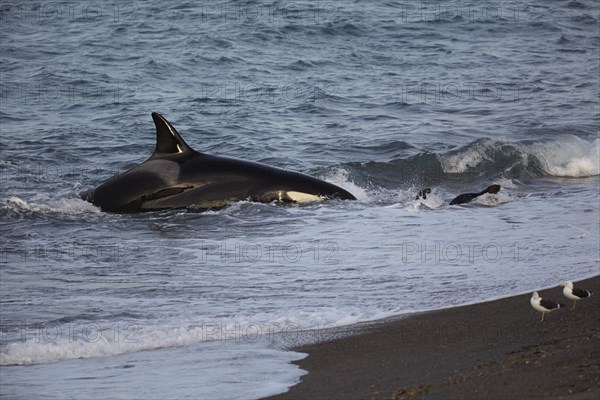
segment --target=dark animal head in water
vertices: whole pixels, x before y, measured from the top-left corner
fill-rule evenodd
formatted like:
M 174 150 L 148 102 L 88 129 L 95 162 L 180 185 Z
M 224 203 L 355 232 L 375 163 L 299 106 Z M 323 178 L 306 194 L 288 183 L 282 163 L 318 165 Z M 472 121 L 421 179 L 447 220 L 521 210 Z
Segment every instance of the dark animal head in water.
M 428 194 L 432 193 L 430 188 L 425 188 L 421 190 L 416 197 L 416 200 L 421 199 L 426 199 Z
M 493 194 L 497 194 L 500 191 L 501 187 L 500 185 L 491 185 L 484 191 L 487 193 Z

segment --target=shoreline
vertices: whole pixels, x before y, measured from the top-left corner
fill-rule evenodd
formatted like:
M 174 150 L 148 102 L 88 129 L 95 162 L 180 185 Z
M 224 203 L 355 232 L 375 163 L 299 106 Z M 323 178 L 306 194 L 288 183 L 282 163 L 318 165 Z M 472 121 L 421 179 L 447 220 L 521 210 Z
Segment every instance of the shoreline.
M 566 308 L 547 314 L 544 322 L 540 322 L 540 314 L 529 305 L 530 293 L 517 295 L 485 302 L 406 315 L 395 318 L 340 329 L 342 334 L 328 341 L 297 346 L 292 350 L 307 353 L 307 357 L 294 363 L 309 373 L 287 392 L 267 398 L 273 400 L 308 399 L 463 399 L 474 398 L 503 399 L 508 398 L 591 399 L 600 398 L 600 275 L 573 283 L 594 293 L 592 297 L 578 301 L 575 310 L 571 310 L 572 302 L 564 297 L 561 288 L 557 286 L 539 291 L 541 297 L 565 304 Z

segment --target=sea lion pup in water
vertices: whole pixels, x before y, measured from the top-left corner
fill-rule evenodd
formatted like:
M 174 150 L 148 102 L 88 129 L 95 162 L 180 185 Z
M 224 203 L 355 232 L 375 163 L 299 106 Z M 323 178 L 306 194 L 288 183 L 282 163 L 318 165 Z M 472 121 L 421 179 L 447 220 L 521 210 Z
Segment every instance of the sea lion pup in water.
M 425 188 L 420 191 L 419 192 L 415 199 L 416 200 L 422 199 L 426 199 L 428 194 L 432 193 L 430 188 Z
M 487 188 L 481 192 L 477 193 L 470 193 L 462 194 L 453 199 L 449 204 L 451 205 L 467 203 L 478 197 L 487 193 L 494 194 L 498 193 L 501 188 L 501 185 L 492 185 Z

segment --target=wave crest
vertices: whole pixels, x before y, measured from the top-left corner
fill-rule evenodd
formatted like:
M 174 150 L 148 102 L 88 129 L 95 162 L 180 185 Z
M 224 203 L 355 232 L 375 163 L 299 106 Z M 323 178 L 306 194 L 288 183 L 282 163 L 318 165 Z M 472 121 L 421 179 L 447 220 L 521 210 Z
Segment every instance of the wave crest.
M 549 175 L 560 177 L 587 177 L 600 175 L 600 138 L 591 143 L 574 136 L 570 136 L 561 138 L 557 140 L 539 143 L 534 143 L 528 146 L 528 154 L 536 158 L 540 165 L 543 171 Z
M 383 162 L 351 163 L 348 167 L 351 177 L 361 185 L 371 183 L 380 187 L 394 188 L 401 184 L 409 183 L 414 185 L 431 184 L 436 185 L 442 182 L 472 182 L 476 180 L 519 179 L 523 177 L 534 178 L 540 176 L 547 176 L 581 178 L 600 175 L 600 140 L 589 141 L 572 135 L 564 135 L 550 140 L 513 142 L 496 140 L 489 138 L 481 138 L 462 147 L 443 153 L 435 153 L 423 152 L 410 157 Z

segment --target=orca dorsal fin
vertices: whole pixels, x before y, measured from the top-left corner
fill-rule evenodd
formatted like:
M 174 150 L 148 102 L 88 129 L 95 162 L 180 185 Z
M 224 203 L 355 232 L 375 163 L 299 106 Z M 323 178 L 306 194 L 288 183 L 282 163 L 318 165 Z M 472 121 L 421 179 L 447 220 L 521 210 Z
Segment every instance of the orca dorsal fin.
M 155 151 L 153 155 L 180 154 L 188 152 L 194 152 L 194 150 L 189 147 L 181 137 L 173 126 L 161 115 L 153 111 L 152 115 L 156 128 L 156 134 L 157 138 Z

